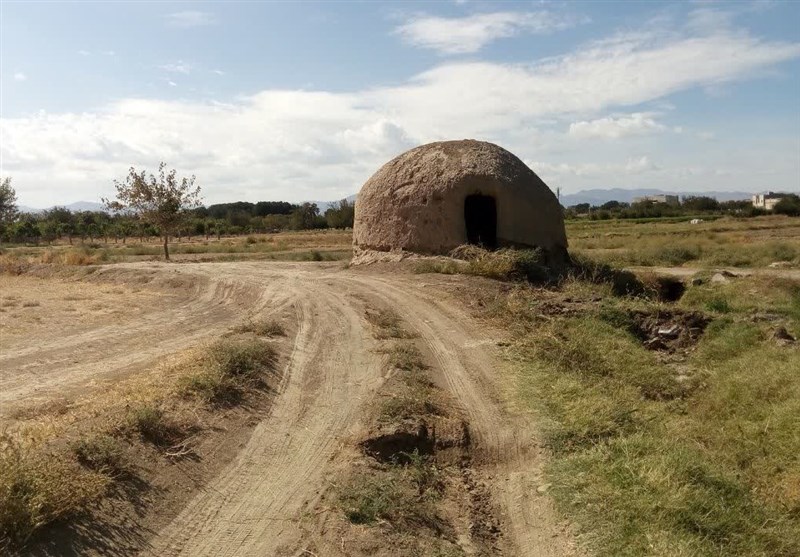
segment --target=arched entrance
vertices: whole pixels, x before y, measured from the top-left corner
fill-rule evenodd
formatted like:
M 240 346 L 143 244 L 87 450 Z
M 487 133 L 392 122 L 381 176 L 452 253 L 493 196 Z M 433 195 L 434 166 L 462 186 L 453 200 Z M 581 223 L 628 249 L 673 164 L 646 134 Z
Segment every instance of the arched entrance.
M 496 203 L 494 197 L 478 194 L 466 196 L 464 207 L 464 214 L 467 237 L 467 242 L 470 244 L 479 245 L 487 249 L 495 249 L 497 246 L 497 216 Z

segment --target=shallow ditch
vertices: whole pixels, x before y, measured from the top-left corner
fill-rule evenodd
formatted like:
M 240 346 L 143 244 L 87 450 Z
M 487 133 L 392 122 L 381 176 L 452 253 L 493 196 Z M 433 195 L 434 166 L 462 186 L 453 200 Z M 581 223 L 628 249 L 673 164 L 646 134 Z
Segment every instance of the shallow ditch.
M 684 351 L 692 348 L 699 341 L 712 318 L 699 312 L 663 311 L 652 312 L 634 311 L 629 314 L 630 320 L 629 330 L 650 350 L 669 352 Z

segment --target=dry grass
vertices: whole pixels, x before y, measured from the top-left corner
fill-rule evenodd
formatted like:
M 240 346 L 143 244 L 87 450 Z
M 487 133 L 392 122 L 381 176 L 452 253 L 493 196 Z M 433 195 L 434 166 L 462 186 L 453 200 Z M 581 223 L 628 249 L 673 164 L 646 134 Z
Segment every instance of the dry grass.
M 17 417 L 17 421 L 6 424 L 6 432 L 0 440 L 0 549 L 21 545 L 38 529 L 56 520 L 68 521 L 83 512 L 86 506 L 102 499 L 113 484 L 124 479 L 127 472 L 129 447 L 137 443 L 145 443 L 166 454 L 176 445 L 186 446 L 187 436 L 196 434 L 203 426 L 196 414 L 201 411 L 212 411 L 222 402 L 227 405 L 245 400 L 253 389 L 264 388 L 266 378 L 274 369 L 276 354 L 274 347 L 262 340 L 251 338 L 227 338 L 210 346 L 189 352 L 164 363 L 156 368 L 118 382 L 106 391 L 99 391 L 56 412 L 43 408 Z M 213 377 L 214 381 L 199 388 L 197 378 Z
M 340 230 L 302 231 L 244 236 L 205 239 L 201 237 L 185 238 L 180 241 L 173 240 L 170 244 L 170 253 L 175 260 L 191 259 L 232 261 L 243 260 L 337 261 L 351 258 L 352 251 L 352 233 Z M 90 243 L 73 246 L 62 244 L 47 246 L 20 246 L 4 249 L 0 254 L 0 272 L 8 274 L 23 274 L 29 267 L 41 264 L 79 266 L 163 258 L 163 248 L 158 240 L 148 239 L 144 243 L 132 239 L 125 243 Z
M 405 339 L 416 338 L 417 335 L 413 332 L 408 330 L 404 327 L 400 318 L 395 312 L 389 309 L 376 309 L 368 308 L 365 313 L 365 317 L 375 328 L 375 335 L 379 340 L 394 339 Z
M 541 250 L 503 249 L 491 251 L 475 246 L 463 245 L 452 251 L 449 258 L 438 258 L 424 259 L 415 265 L 414 271 L 418 273 L 428 273 L 432 272 L 446 274 L 463 273 L 501 280 L 517 281 L 522 280 L 538 283 L 548 282 L 557 278 L 553 270 L 546 265 Z
M 780 216 L 767 216 L 740 220 L 728 217 L 693 225 L 687 222 L 665 219 L 642 222 L 628 221 L 573 221 L 566 223 L 571 253 L 587 255 L 599 261 L 619 266 L 678 266 L 682 265 L 704 267 L 722 266 L 743 267 L 763 267 L 775 262 L 787 262 L 793 266 L 800 266 L 800 219 Z
M 388 351 L 388 363 L 395 369 L 408 372 L 415 371 L 423 371 L 427 368 L 422 355 L 416 345 L 411 342 L 404 342 L 393 345 Z
M 181 381 L 183 393 L 215 405 L 228 405 L 240 402 L 247 391 L 263 387 L 265 375 L 274 371 L 277 354 L 273 347 L 258 339 L 225 339 L 210 346 L 207 353 L 207 365 L 199 372 L 184 376 Z
M 238 334 L 252 333 L 258 336 L 271 337 L 286 335 L 285 329 L 281 323 L 275 319 L 266 319 L 249 320 L 245 323 L 236 327 L 233 331 Z

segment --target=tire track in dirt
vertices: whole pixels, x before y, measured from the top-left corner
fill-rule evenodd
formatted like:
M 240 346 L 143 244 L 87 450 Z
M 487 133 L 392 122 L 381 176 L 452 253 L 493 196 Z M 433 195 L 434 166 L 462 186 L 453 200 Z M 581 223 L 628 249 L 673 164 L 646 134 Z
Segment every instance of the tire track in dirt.
M 121 324 L 108 325 L 70 333 L 50 335 L 20 347 L 5 349 L 0 355 L 0 415 L 10 412 L 22 402 L 28 404 L 58 396 L 66 396 L 79 390 L 84 391 L 133 372 L 150 367 L 162 357 L 176 352 L 219 334 L 253 312 L 278 313 L 290 303 L 289 295 L 281 289 L 282 280 L 259 286 L 234 280 L 220 280 L 197 274 L 179 274 L 192 279 L 188 286 L 165 297 L 166 303 L 163 307 L 154 306 L 147 312 Z M 131 270 L 106 267 L 93 279 L 104 280 L 103 271 L 109 269 L 107 280 L 123 282 L 136 276 Z M 165 270 L 152 265 L 147 268 L 166 274 Z
M 286 385 L 276 401 L 273 412 L 257 429 L 236 461 L 156 537 L 146 555 L 225 556 L 302 555 L 305 550 L 300 520 L 314 505 L 326 488 L 325 473 L 341 448 L 337 439 L 351 434 L 361 406 L 381 384 L 382 365 L 362 318 L 363 309 L 354 307 L 355 298 L 377 298 L 396 311 L 430 348 L 448 389 L 459 400 L 470 420 L 477 459 L 493 478 L 493 491 L 506 526 L 503 555 L 534 556 L 562 556 L 572 554 L 548 499 L 537 495 L 533 482 L 539 479 L 541 463 L 530 423 L 508 413 L 499 401 L 492 374 L 497 372 L 493 339 L 441 291 L 425 292 L 414 279 L 273 265 L 269 273 L 291 277 L 288 288 L 296 289 L 302 322 L 286 372 Z M 264 280 L 265 268 L 249 266 L 247 280 Z
M 302 536 L 299 520 L 323 489 L 327 465 L 341 446 L 341 437 L 350 434 L 360 406 L 381 383 L 381 357 L 374 352 L 374 343 L 361 318 L 361 312 L 352 306 L 339 289 L 331 289 L 322 282 L 298 277 L 292 288 L 297 292 L 300 326 L 285 374 L 285 384 L 274 405 L 270 417 L 257 426 L 248 443 L 231 466 L 189 504 L 158 536 L 144 555 L 155 556 L 190 556 L 274 555 L 297 545 Z
M 372 290 L 373 294 L 380 297 L 420 334 L 437 361 L 436 369 L 442 373 L 448 390 L 460 403 L 469 419 L 473 454 L 476 460 L 493 478 L 492 492 L 501 511 L 506 530 L 504 534 L 504 554 L 531 557 L 574 555 L 574 547 L 558 521 L 551 500 L 539 495 L 536 489 L 542 480 L 542 456 L 536 438 L 536 424 L 524 416 L 518 415 L 503 407 L 497 388 L 497 376 L 504 373 L 497 367 L 500 358 L 495 349 L 496 341 L 452 300 L 442 296 L 442 291 L 428 292 L 418 281 L 365 277 L 353 280 Z
M 153 538 L 143 556 L 240 556 L 307 555 L 303 539 L 310 522 L 301 523 L 328 487 L 327 476 L 335 467 L 335 460 L 353 449 L 345 444 L 361 433 L 359 421 L 362 405 L 370 400 L 383 381 L 384 364 L 364 315 L 364 299 L 377 299 L 398 313 L 429 348 L 444 387 L 460 402 L 470 421 L 475 461 L 491 478 L 491 488 L 504 524 L 502 556 L 561 557 L 572 554 L 547 497 L 538 496 L 535 488 L 541 474 L 541 460 L 532 421 L 505 408 L 500 391 L 502 372 L 492 332 L 471 318 L 443 288 L 424 286 L 419 277 L 343 270 L 336 264 L 229 262 L 170 265 L 145 263 L 111 266 L 117 274 L 144 272 L 186 280 L 194 286 L 178 304 L 122 327 L 111 326 L 44 343 L 56 356 L 79 357 L 82 363 L 66 370 L 56 365 L 41 365 L 41 394 L 115 377 L 151 363 L 156 358 L 221 332 L 251 314 L 272 315 L 293 306 L 299 325 L 283 379 L 269 416 L 259 423 L 234 461 Z M 4 362 L 20 364 L 31 355 L 1 355 L 0 387 L 7 400 L 33 393 L 31 375 L 7 373 Z M 92 347 L 95 342 L 109 345 L 103 350 Z

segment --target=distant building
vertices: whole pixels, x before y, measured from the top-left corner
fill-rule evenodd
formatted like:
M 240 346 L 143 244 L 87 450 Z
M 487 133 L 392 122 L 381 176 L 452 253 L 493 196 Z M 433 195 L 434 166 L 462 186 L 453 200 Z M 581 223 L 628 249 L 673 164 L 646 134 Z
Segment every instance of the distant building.
M 656 195 L 651 195 L 639 197 L 635 197 L 633 200 L 633 203 L 642 203 L 646 202 L 657 203 L 662 203 L 672 205 L 680 205 L 679 197 L 676 195 L 658 194 Z
M 788 196 L 788 194 L 782 193 L 776 193 L 769 191 L 770 192 L 759 194 L 754 194 L 752 197 L 752 203 L 754 207 L 764 209 L 768 211 L 773 210 L 776 204 L 782 199 Z

